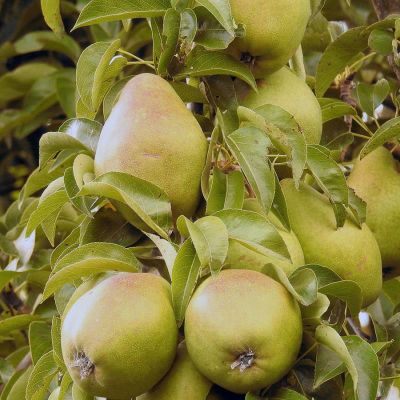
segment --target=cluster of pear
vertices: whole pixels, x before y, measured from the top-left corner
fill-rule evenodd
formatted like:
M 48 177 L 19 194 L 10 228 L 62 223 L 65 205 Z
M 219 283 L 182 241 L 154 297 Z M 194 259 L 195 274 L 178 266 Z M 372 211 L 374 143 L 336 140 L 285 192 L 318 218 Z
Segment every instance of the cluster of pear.
M 182 331 L 178 329 L 174 315 L 170 285 L 162 277 L 149 273 L 118 273 L 88 281 L 79 287 L 65 309 L 62 326 L 62 349 L 65 362 L 74 382 L 89 394 L 117 400 L 216 399 L 221 397 L 209 390 L 214 384 L 233 393 L 244 393 L 264 388 L 282 379 L 295 363 L 301 345 L 303 332 L 300 308 L 290 293 L 279 283 L 260 272 L 265 265 L 274 263 L 288 275 L 304 264 L 321 264 L 335 271 L 341 278 L 356 281 L 362 290 L 364 307 L 370 304 L 378 297 L 382 283 L 382 264 L 400 265 L 400 237 L 396 234 L 395 217 L 400 211 L 393 206 L 389 211 L 379 205 L 381 200 L 396 205 L 397 166 L 389 152 L 382 148 L 357 163 L 349 181 L 359 195 L 368 202 L 367 223 L 360 228 L 349 215 L 342 228 L 337 229 L 334 213 L 327 198 L 303 182 L 297 189 L 292 179 L 285 179 L 280 182 L 286 199 L 291 230 L 286 229 L 273 214 L 267 216 L 286 244 L 290 255 L 290 262 L 256 253 L 236 242 L 231 241 L 224 269 L 217 275 L 205 279 L 195 291 L 188 306 Z M 96 175 L 119 171 L 147 180 L 163 189 L 170 199 L 174 220 L 181 214 L 192 218 L 200 202 L 200 181 L 207 154 L 207 141 L 197 121 L 166 80 L 152 74 L 141 74 L 131 79 L 124 88 L 101 133 L 95 159 Z M 310 0 L 260 0 L 250 6 L 246 0 L 231 0 L 232 11 L 237 22 L 246 26 L 246 37 L 234 41 L 229 51 L 243 59 L 250 54 L 258 81 L 259 92 L 245 91 L 240 97 L 241 104 L 252 109 L 268 104 L 277 105 L 294 115 L 302 129 L 307 143 L 319 143 L 322 130 L 321 109 L 308 85 L 284 66 L 300 44 L 310 13 Z M 121 203 L 115 202 L 116 207 L 133 225 L 138 223 L 137 216 Z M 247 198 L 243 208 L 259 213 L 263 212 L 254 199 Z M 380 177 L 388 175 L 387 186 L 382 189 Z

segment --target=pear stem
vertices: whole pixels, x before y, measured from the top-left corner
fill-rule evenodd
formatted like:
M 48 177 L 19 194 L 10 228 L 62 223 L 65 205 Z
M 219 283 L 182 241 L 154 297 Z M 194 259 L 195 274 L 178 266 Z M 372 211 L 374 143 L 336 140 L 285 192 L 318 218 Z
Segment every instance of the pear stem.
M 244 372 L 244 371 L 252 366 L 255 360 L 255 356 L 254 351 L 250 350 L 247 352 L 239 355 L 237 359 L 231 364 L 231 369 L 233 370 L 237 368 L 239 368 L 240 372 Z
M 89 377 L 93 372 L 95 368 L 95 366 L 92 362 L 86 355 L 84 352 L 79 352 L 74 354 L 74 360 L 71 366 L 77 368 L 79 368 L 79 371 L 81 379 L 84 379 Z

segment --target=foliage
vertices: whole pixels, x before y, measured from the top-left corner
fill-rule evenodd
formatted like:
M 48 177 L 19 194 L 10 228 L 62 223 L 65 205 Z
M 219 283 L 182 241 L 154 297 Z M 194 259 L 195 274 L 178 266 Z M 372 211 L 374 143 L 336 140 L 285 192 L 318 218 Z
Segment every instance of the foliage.
M 276 171 L 284 165 L 290 167 L 296 180 L 306 179 L 330 198 L 339 228 L 350 211 L 360 226 L 365 220 L 365 205 L 347 186 L 345 177 L 357 152 L 364 156 L 384 144 L 398 155 L 400 58 L 398 52 L 400 20 L 393 16 L 378 21 L 372 6 L 363 1 L 311 1 L 315 8 L 302 44 L 307 81 L 319 98 L 324 122 L 322 144 L 306 145 L 297 126 L 279 122 L 288 120 L 282 109 L 256 113 L 237 105 L 236 84 L 239 80 L 256 91 L 256 82 L 248 66 L 224 51 L 235 38 L 243 33 L 230 14 L 229 1 L 148 0 L 30 1 L 30 15 L 25 15 L 20 27 L 7 36 L 6 27 L 0 33 L 0 106 L 0 134 L 1 146 L 0 193 L 5 199 L 0 225 L 0 308 L 0 377 L 3 387 L 1 399 L 16 400 L 7 395 L 28 369 L 27 399 L 50 399 L 87 398 L 71 382 L 62 359 L 60 344 L 60 317 L 73 291 L 90 276 L 109 271 L 131 271 L 156 269 L 171 282 L 177 323 L 182 324 L 186 307 L 201 276 L 218 273 L 226 260 L 229 241 L 235 240 L 257 252 L 285 259 L 289 253 L 267 216 L 271 211 L 286 228 L 290 224 Z M 283 284 L 301 304 L 304 323 L 304 341 L 301 356 L 285 379 L 262 393 L 248 393 L 245 399 L 387 399 L 398 383 L 400 331 L 399 327 L 400 279 L 388 277 L 378 300 L 358 317 L 361 301 L 356 283 L 343 280 L 325 266 L 305 265 L 288 277 L 275 265 L 268 269 L 268 274 Z M 203 211 L 193 222 L 181 215 L 174 230 L 168 197 L 154 185 L 128 174 L 112 173 L 94 178 L 93 160 L 100 131 L 128 78 L 141 72 L 155 72 L 168 80 L 185 103 L 189 103 L 209 140 L 209 152 L 202 179 Z M 141 222 L 139 229 L 131 225 L 117 212 L 110 200 L 122 202 L 136 213 Z M 256 197 L 262 212 L 244 210 L 244 197 Z M 280 144 L 277 133 L 292 139 Z

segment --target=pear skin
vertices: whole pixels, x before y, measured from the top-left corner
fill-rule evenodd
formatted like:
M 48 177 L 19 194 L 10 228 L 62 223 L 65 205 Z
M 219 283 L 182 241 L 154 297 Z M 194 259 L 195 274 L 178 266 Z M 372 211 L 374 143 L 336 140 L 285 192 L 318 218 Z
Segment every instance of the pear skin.
M 382 264 L 378 245 L 371 231 L 365 223 L 360 229 L 352 218 L 348 217 L 343 227 L 337 229 L 334 212 L 327 197 L 302 182 L 298 191 L 292 179 L 286 179 L 280 182 L 286 199 L 291 226 L 301 244 L 307 264 L 315 263 L 330 268 L 339 275 L 342 279 L 355 281 L 361 288 L 364 299 L 363 305 L 367 306 L 376 300 L 380 293 L 382 286 Z
M 354 189 L 357 195 L 367 203 L 367 215 L 366 222 L 373 233 L 378 243 L 382 258 L 383 267 L 400 269 L 400 232 L 399 228 L 400 214 L 400 166 L 398 161 L 394 159 L 390 151 L 383 147 L 380 147 L 367 155 L 363 159 L 356 162 L 352 171 L 348 179 L 349 186 Z
M 322 114 L 320 106 L 312 91 L 305 82 L 298 78 L 289 68 L 285 67 L 274 73 L 266 76 L 261 80 L 257 81 L 258 87 L 258 93 L 245 87 L 238 86 L 239 104 L 254 110 L 266 104 L 271 104 L 282 108 L 294 117 L 302 129 L 305 139 L 308 144 L 317 144 L 320 142 L 322 133 Z
M 137 400 L 173 400 L 206 400 L 212 386 L 212 383 L 198 371 L 192 362 L 189 356 L 184 341 L 178 347 L 177 356 L 171 369 L 161 382 L 147 393 L 139 397 Z
M 228 254 L 224 264 L 224 268 L 241 269 L 249 269 L 261 272 L 262 268 L 267 264 L 271 263 L 282 269 L 288 276 L 296 269 L 305 264 L 304 255 L 300 244 L 294 232 L 292 231 L 287 231 L 277 218 L 271 213 L 268 216 L 269 221 L 277 228 L 278 232 L 286 244 L 291 260 L 291 262 L 272 257 L 265 256 L 249 249 L 238 242 L 230 239 L 229 245 Z M 264 214 L 256 199 L 245 199 L 244 209 Z
M 264 388 L 280 380 L 288 373 L 296 359 L 302 340 L 302 320 L 298 304 L 288 291 L 278 282 L 259 272 L 242 269 L 226 269 L 204 281 L 195 292 L 188 306 L 185 317 L 185 340 L 190 357 L 199 371 L 214 383 L 234 393 L 246 393 Z
M 133 77 L 126 85 L 104 126 L 100 136 L 95 158 L 95 172 L 97 176 L 112 171 L 124 172 L 149 181 L 164 190 L 171 201 L 173 215 L 177 218 L 180 215 L 192 216 L 198 205 L 200 197 L 200 182 L 207 151 L 207 141 L 197 121 L 167 81 L 156 75 L 145 73 Z
M 94 396 L 116 399 L 129 399 L 145 393 L 161 380 L 170 368 L 175 358 L 178 336 L 178 331 L 172 306 L 170 286 L 164 279 L 153 274 L 135 273 L 119 273 L 106 279 L 84 294 L 74 303 L 65 317 L 62 325 L 61 340 L 63 357 L 68 370 L 73 380 L 81 389 Z
M 264 74 L 275 71 L 284 66 L 293 55 L 303 39 L 308 21 L 311 15 L 310 0 L 253 0 L 250 5 L 248 0 L 230 0 L 232 14 L 236 22 L 244 25 L 246 33 L 243 38 L 238 38 L 232 43 L 231 47 L 242 54 L 248 54 L 256 58 L 256 63 L 260 62 Z

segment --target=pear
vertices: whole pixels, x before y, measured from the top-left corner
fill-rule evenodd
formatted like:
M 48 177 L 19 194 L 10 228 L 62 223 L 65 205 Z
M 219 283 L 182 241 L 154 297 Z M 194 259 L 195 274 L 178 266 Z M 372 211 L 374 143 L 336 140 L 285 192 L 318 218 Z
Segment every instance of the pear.
M 291 295 L 282 285 L 271 278 L 259 272 L 241 269 L 233 270 L 227 269 L 205 280 L 195 292 L 188 306 L 185 317 L 185 335 L 187 348 L 192 361 L 202 374 L 216 384 L 234 393 L 245 393 L 263 388 L 277 382 L 289 371 L 296 359 L 302 339 L 302 320 L 298 304 Z
M 125 172 L 155 184 L 165 191 L 171 201 L 173 216 L 177 217 L 182 214 L 190 217 L 196 210 L 200 197 L 200 181 L 207 151 L 207 141 L 197 121 L 167 81 L 156 75 L 144 73 L 133 77 L 126 85 L 122 91 L 118 101 L 106 122 L 101 133 L 95 157 L 95 172 L 97 176 L 112 171 Z
M 370 153 L 361 160 L 357 161 L 348 179 L 349 186 L 354 189 L 357 195 L 367 203 L 367 216 L 366 223 L 374 234 L 379 246 L 382 258 L 383 267 L 398 269 L 400 268 L 400 233 L 399 229 L 400 213 L 400 166 L 398 161 L 394 159 L 390 151 L 383 147 L 380 147 Z
M 116 399 L 130 399 L 142 394 L 152 388 L 170 369 L 176 355 L 178 332 L 171 301 L 170 285 L 162 278 L 152 274 L 136 273 L 119 273 L 106 279 L 77 299 L 68 312 L 62 324 L 61 340 L 63 357 L 68 370 L 74 382 L 83 390 L 91 395 Z
M 381 258 L 378 245 L 371 231 L 365 223 L 361 228 L 348 216 L 343 227 L 337 229 L 334 212 L 327 197 L 302 182 L 298 191 L 295 186 L 294 181 L 290 179 L 286 179 L 280 182 L 286 199 L 291 226 L 298 238 L 303 249 L 306 263 L 310 264 L 315 263 L 328 267 L 338 274 L 342 279 L 355 281 L 361 288 L 364 300 L 362 305 L 366 306 L 374 302 L 379 295 L 382 285 L 382 269 Z
M 256 63 L 260 64 L 260 69 L 265 73 L 275 71 L 284 66 L 293 55 L 303 39 L 308 21 L 311 15 L 310 0 L 253 0 L 250 5 L 248 0 L 230 0 L 232 14 L 236 22 L 245 25 L 245 36 L 242 38 L 237 38 L 231 46 L 233 50 L 239 53 L 238 57 L 242 59 L 249 55 L 255 58 Z
M 249 269 L 261 272 L 262 268 L 267 264 L 271 263 L 279 267 L 288 275 L 289 275 L 297 268 L 305 264 L 304 255 L 300 244 L 294 232 L 286 230 L 276 216 L 269 212 L 268 218 L 271 223 L 276 227 L 278 232 L 287 246 L 291 261 L 286 261 L 278 258 L 265 256 L 253 251 L 234 240 L 230 240 L 228 252 L 224 265 L 225 268 L 230 268 L 234 269 L 238 268 L 243 269 Z M 256 199 L 249 198 L 245 200 L 243 209 L 245 209 L 263 214 L 263 212 Z
M 288 68 L 284 67 L 278 71 L 265 77 L 257 82 L 258 86 L 258 92 L 237 84 L 239 101 L 240 105 L 255 110 L 264 105 L 269 104 L 281 107 L 295 118 L 303 132 L 305 139 L 308 144 L 316 144 L 320 142 L 322 133 L 322 114 L 320 106 L 312 91 L 305 82 L 298 77 Z
M 213 384 L 198 371 L 192 362 L 188 354 L 185 343 L 181 342 L 178 348 L 177 357 L 171 369 L 161 382 L 147 393 L 139 397 L 137 400 L 189 400 L 206 400 L 208 394 Z

